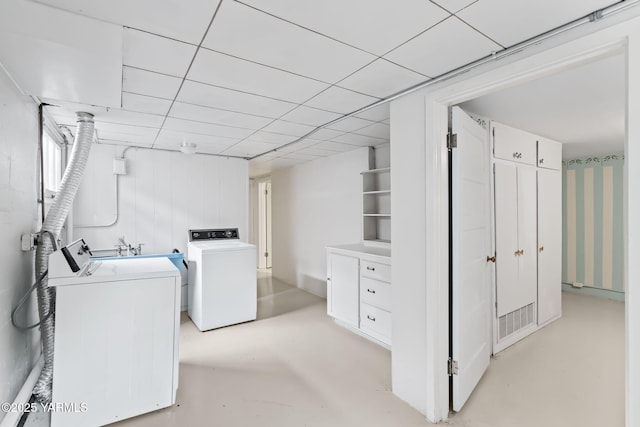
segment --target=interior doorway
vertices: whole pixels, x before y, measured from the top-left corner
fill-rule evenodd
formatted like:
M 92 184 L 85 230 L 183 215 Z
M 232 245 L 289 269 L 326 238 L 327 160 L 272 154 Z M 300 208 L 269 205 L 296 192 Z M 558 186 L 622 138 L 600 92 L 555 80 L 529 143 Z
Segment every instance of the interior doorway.
M 268 269 L 272 267 L 272 236 L 271 191 L 271 178 L 266 178 L 258 182 L 258 268 L 263 269 Z
M 606 276 L 613 280 L 617 274 L 623 275 L 625 267 L 619 264 L 619 273 L 611 273 L 612 259 L 623 258 L 623 253 L 609 254 L 612 245 L 610 237 L 596 237 L 592 229 L 594 221 L 611 222 L 614 208 L 608 205 L 600 208 L 595 215 L 591 212 L 567 217 L 567 210 L 576 209 L 576 190 L 586 196 L 577 203 L 577 207 L 593 210 L 600 203 L 612 203 L 614 196 L 595 196 L 588 194 L 590 190 L 613 184 L 620 206 L 620 218 L 612 220 L 623 224 L 623 180 L 616 181 L 612 171 L 601 173 L 591 171 L 585 172 L 586 182 L 569 191 L 573 204 L 567 202 L 567 175 L 575 179 L 575 173 L 566 174 L 567 165 L 576 159 L 594 164 L 612 160 L 620 156 L 624 159 L 626 100 L 625 57 L 620 51 L 558 72 L 539 79 L 470 100 L 459 104 L 465 111 L 470 112 L 479 123 L 484 123 L 489 133 L 488 123 L 493 120 L 508 124 L 564 143 L 563 187 L 565 191 L 563 198 L 564 215 L 562 233 L 566 241 L 568 236 L 573 247 L 568 249 L 565 241 L 562 282 L 577 282 L 578 286 L 584 284 L 579 280 L 589 280 L 591 289 L 602 288 L 606 291 L 624 290 L 624 285 L 607 282 Z M 452 253 L 456 253 L 456 248 L 469 247 L 464 241 L 456 241 L 455 230 L 452 240 Z M 586 237 L 576 243 L 575 231 L 585 231 Z M 452 297 L 452 319 L 456 316 L 456 298 Z M 618 353 L 624 359 L 624 346 L 610 349 Z M 589 260 L 603 260 L 604 265 L 593 267 Z M 592 85 L 594 78 L 599 82 L 599 88 L 594 92 Z M 573 283 L 563 283 L 564 291 L 570 291 Z M 456 333 L 457 326 L 452 322 L 452 339 Z M 594 371 L 586 370 L 585 376 L 597 375 Z M 584 274 L 575 264 L 585 265 Z M 599 294 L 594 291 L 586 291 L 587 295 Z M 603 278 L 599 287 L 595 278 Z M 586 390 L 577 390 L 577 394 L 590 392 Z M 566 341 L 571 341 L 572 336 L 565 336 Z M 592 390 L 601 394 L 607 390 Z M 570 396 L 558 396 L 562 399 L 570 399 Z M 567 102 L 573 103 L 574 108 L 568 107 Z M 606 292 L 599 295 L 611 298 Z M 579 217 L 579 224 L 571 223 Z M 620 247 L 622 252 L 624 247 L 621 241 Z

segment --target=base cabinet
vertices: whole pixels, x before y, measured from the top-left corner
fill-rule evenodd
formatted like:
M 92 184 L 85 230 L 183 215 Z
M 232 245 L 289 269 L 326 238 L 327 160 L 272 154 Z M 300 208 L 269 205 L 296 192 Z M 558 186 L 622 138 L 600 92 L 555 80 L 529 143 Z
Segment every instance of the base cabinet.
M 391 265 L 390 250 L 383 248 L 374 248 L 356 244 L 331 247 L 327 247 L 327 309 L 328 315 L 358 333 L 374 340 L 387 346 L 391 346 Z

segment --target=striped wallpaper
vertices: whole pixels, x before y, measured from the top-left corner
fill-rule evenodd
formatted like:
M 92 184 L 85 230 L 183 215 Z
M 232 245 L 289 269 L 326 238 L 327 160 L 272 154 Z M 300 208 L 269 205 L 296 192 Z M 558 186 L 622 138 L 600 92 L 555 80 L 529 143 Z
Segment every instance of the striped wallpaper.
M 563 162 L 563 263 L 562 282 L 570 284 L 577 282 L 583 283 L 587 287 L 620 293 L 624 292 L 623 271 L 623 172 L 624 155 L 618 154 L 599 158 L 577 159 Z

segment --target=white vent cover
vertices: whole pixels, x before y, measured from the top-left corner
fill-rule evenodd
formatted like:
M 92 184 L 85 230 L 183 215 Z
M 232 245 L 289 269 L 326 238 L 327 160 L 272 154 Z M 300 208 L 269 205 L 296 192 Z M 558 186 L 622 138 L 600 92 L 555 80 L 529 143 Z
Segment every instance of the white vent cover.
M 534 323 L 534 302 L 528 305 L 500 317 L 499 318 L 499 339 L 502 339 L 521 329 L 530 324 Z

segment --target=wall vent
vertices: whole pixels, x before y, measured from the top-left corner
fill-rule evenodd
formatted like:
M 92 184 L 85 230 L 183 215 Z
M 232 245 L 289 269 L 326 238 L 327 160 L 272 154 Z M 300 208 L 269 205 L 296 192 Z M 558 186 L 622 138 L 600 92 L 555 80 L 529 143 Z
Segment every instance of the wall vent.
M 534 302 L 528 305 L 500 317 L 499 318 L 499 339 L 502 339 L 533 323 L 534 323 Z

